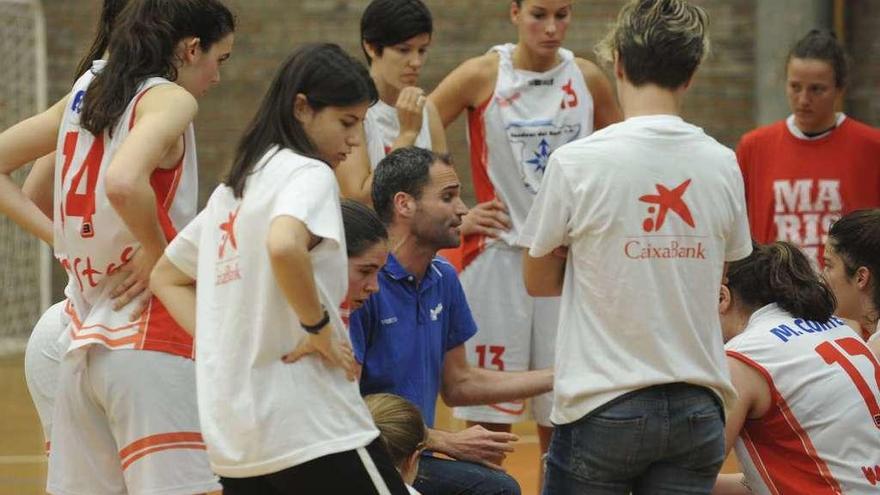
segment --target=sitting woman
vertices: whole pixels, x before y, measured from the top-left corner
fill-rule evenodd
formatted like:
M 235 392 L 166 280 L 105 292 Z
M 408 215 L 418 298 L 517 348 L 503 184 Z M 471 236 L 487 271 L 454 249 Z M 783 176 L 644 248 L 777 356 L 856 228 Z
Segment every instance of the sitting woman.
M 868 209 L 853 212 L 841 218 L 832 225 L 824 253 L 824 275 L 837 300 L 836 315 L 857 322 L 864 336 L 868 337 L 868 346 L 876 355 L 880 355 L 880 334 L 876 331 L 880 317 L 880 285 L 876 281 L 875 276 L 880 274 L 880 209 Z
M 773 494 L 873 493 L 880 457 L 880 408 L 877 401 L 878 362 L 857 333 L 835 315 L 835 298 L 831 290 L 814 270 L 805 255 L 790 243 L 779 242 L 757 247 L 749 257 L 730 264 L 721 291 L 719 309 L 731 374 L 739 399 L 728 412 L 726 428 L 727 450 L 734 446 L 745 475 L 720 475 L 713 494 L 761 493 Z M 696 428 L 700 418 L 693 418 Z
M 412 486 L 418 471 L 419 459 L 427 441 L 427 430 L 420 412 L 418 408 L 410 402 L 396 395 L 384 393 L 367 395 L 364 399 L 376 425 L 380 432 L 380 437 L 385 445 L 393 463 L 400 473 L 410 493 L 418 495 L 418 492 Z

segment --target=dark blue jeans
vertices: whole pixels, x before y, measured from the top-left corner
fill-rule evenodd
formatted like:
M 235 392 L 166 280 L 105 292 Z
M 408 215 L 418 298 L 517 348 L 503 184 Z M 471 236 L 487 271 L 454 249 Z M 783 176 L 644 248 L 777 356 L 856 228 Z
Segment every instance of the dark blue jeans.
M 645 388 L 624 396 L 570 424 L 555 427 L 548 453 L 543 495 L 592 494 L 670 494 L 709 494 L 724 460 L 724 420 L 722 408 L 713 393 L 706 388 L 680 383 Z
M 478 464 L 462 461 L 454 461 L 435 457 L 423 456 L 420 460 L 417 478 L 413 486 L 423 495 L 520 495 L 520 488 L 516 480 L 507 474 Z

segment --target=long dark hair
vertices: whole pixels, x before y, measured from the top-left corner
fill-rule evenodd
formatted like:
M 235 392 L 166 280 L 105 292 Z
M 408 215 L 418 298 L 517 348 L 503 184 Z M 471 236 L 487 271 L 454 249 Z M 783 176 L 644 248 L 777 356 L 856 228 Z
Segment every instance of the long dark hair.
M 835 252 L 841 257 L 847 274 L 851 277 L 855 275 L 858 268 L 864 266 L 870 271 L 872 283 L 872 298 L 876 310 L 880 310 L 880 283 L 877 279 L 880 275 L 880 209 L 864 209 L 849 213 L 835 222 L 829 231 L 829 240 Z
M 375 211 L 361 203 L 350 199 L 343 199 L 341 203 L 342 216 L 346 240 L 347 254 L 349 258 L 360 256 L 378 242 L 388 239 L 387 229 Z
M 727 285 L 736 299 L 740 300 L 745 307 L 758 308 L 775 302 L 783 309 L 795 316 L 809 320 L 824 322 L 832 316 L 836 306 L 836 301 L 833 293 L 811 265 L 807 257 L 795 246 L 787 242 L 777 242 L 767 245 L 755 245 L 753 251 L 747 258 L 730 263 L 727 272 Z
M 847 86 L 849 75 L 849 65 L 847 56 L 843 47 L 832 30 L 813 29 L 793 46 L 786 59 L 786 69 L 792 58 L 805 59 L 813 59 L 827 62 L 832 68 L 835 75 L 835 84 L 837 88 L 843 88 Z
M 108 45 L 111 32 L 118 15 L 128 3 L 128 0 L 104 0 L 102 6 L 101 14 L 97 28 L 97 32 L 90 48 L 86 55 L 79 61 L 76 71 L 75 80 L 82 76 L 86 71 L 90 69 L 93 61 L 100 59 L 107 50 Z
M 326 107 L 345 107 L 367 102 L 373 105 L 378 99 L 377 90 L 365 67 L 334 43 L 315 43 L 302 46 L 287 59 L 277 72 L 260 106 L 241 139 L 238 145 L 232 168 L 223 183 L 232 188 L 236 197 L 242 197 L 247 179 L 260 158 L 274 145 L 291 149 L 299 154 L 319 159 L 317 150 L 298 119 L 292 114 L 297 94 L 303 94 L 314 111 L 319 111 Z
M 233 31 L 235 22 L 231 12 L 218 0 L 132 0 L 122 11 L 110 37 L 108 63 L 90 85 L 84 99 L 81 121 L 82 126 L 93 134 L 97 135 L 114 126 L 135 94 L 141 81 L 153 76 L 163 77 L 172 81 L 178 79 L 175 54 L 179 42 L 186 37 L 198 37 L 200 49 L 206 52 L 215 43 Z

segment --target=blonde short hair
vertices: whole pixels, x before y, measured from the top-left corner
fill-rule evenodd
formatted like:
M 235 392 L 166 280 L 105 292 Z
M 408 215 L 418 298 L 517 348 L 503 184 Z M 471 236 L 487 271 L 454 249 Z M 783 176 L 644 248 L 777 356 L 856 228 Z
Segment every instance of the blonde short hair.
M 709 17 L 703 8 L 689 4 L 686 0 L 632 0 L 622 8 L 614 25 L 596 49 L 597 55 L 607 61 L 612 61 L 615 54 L 619 57 L 629 81 L 635 85 L 653 84 L 670 89 L 675 89 L 688 82 L 699 65 L 709 53 L 710 43 L 708 31 Z

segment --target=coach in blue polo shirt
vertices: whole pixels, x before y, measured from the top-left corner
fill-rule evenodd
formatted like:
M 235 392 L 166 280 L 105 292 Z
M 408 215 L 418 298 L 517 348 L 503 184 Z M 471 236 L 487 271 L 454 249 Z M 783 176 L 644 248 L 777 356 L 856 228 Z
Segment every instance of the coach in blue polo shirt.
M 451 164 L 429 151 L 417 148 L 406 148 L 393 151 L 379 163 L 373 177 L 372 198 L 376 211 L 388 227 L 391 253 L 378 278 L 380 290 L 351 315 L 350 329 L 355 356 L 362 367 L 361 394 L 384 392 L 400 395 L 419 406 L 429 429 L 428 449 L 468 462 L 449 461 L 427 456 L 422 458 L 415 486 L 423 495 L 450 493 L 488 494 L 519 494 L 519 488 L 515 480 L 496 469 L 517 437 L 509 433 L 488 431 L 479 425 L 454 433 L 432 429 L 438 393 L 449 406 L 488 404 L 525 398 L 552 390 L 552 371 L 503 372 L 472 367 L 466 361 L 464 343 L 478 331 L 454 268 L 435 253 L 440 249 L 457 246 L 460 241 L 460 224 L 467 209 L 460 197 L 460 182 Z

